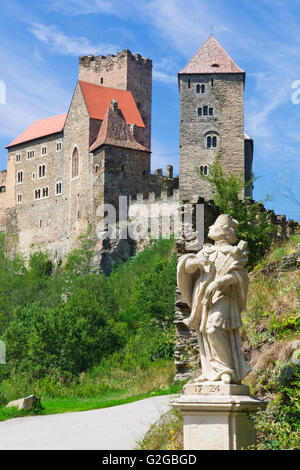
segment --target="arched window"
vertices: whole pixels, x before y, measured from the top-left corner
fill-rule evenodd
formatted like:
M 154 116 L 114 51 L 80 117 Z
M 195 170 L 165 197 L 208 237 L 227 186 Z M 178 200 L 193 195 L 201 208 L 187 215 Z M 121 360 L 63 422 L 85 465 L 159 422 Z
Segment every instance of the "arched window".
M 23 183 L 23 171 L 21 170 L 17 172 L 17 184 L 19 184 Z
M 2 193 L 6 192 L 6 186 L 1 186 L 0 189 L 0 193 Z
M 39 165 L 39 178 L 42 178 L 46 176 L 46 166 L 44 163 L 43 165 Z
M 201 89 L 200 84 L 197 84 L 196 89 L 196 93 L 200 93 Z
M 202 84 L 201 87 L 201 93 L 205 93 L 205 84 Z
M 76 147 L 73 152 L 72 159 L 72 178 L 78 177 L 79 175 L 79 153 L 77 147 Z
M 206 138 L 206 144 L 208 149 L 215 148 L 213 149 L 217 148 L 218 144 L 217 136 L 215 135 L 208 135 Z

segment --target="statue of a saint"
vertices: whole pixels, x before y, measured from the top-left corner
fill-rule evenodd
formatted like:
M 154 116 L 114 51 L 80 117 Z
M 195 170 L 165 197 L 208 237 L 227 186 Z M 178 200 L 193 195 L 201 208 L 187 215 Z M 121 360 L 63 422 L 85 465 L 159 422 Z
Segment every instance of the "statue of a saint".
M 249 279 L 245 267 L 248 259 L 247 242 L 240 241 L 237 246 L 232 246 L 237 242 L 236 233 L 238 222 L 228 215 L 223 214 L 218 217 L 214 224 L 209 229 L 208 237 L 215 241 L 215 245 L 207 244 L 196 254 L 183 255 L 179 260 L 177 273 L 178 277 L 178 286 L 186 302 L 191 309 L 191 315 L 185 322 L 188 326 L 196 331 L 200 350 L 202 374 L 195 382 L 212 381 L 221 381 L 226 384 L 240 384 L 242 380 L 252 370 L 245 361 L 240 345 L 239 329 L 242 325 L 241 312 L 246 309 L 246 304 Z

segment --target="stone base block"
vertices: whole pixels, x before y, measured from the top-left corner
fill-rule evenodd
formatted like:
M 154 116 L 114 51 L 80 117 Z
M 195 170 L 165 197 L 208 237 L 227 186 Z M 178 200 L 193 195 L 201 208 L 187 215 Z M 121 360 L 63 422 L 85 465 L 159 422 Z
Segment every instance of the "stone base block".
M 248 415 L 255 412 L 260 409 L 265 409 L 267 403 L 263 401 L 249 396 L 245 394 L 233 395 L 223 393 L 217 394 L 210 392 L 212 394 L 186 394 L 187 391 L 195 391 L 195 388 L 185 386 L 183 393 L 172 405 L 176 408 L 181 411 L 184 421 L 184 450 L 236 450 L 245 449 L 250 445 L 255 443 L 255 432 Z M 224 385 L 224 387 L 243 387 L 245 386 Z M 205 383 L 205 387 L 211 387 L 211 383 Z M 199 386 L 201 384 L 186 384 L 189 385 L 195 385 Z M 219 384 L 221 388 L 221 383 L 214 383 L 215 385 Z M 247 388 L 240 390 L 245 392 Z M 201 393 L 206 389 L 201 389 Z

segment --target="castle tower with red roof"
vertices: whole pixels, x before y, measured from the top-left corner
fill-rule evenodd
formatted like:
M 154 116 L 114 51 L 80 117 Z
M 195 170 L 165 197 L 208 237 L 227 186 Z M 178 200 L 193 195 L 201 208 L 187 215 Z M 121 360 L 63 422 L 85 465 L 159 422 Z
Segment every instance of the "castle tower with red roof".
M 185 198 L 197 194 L 207 199 L 212 199 L 212 190 L 209 184 L 198 178 L 196 167 L 207 176 L 210 166 L 218 154 L 223 168 L 226 173 L 243 174 L 246 182 L 250 181 L 252 174 L 253 142 L 244 132 L 244 97 L 245 73 L 233 60 L 214 37 L 210 35 L 186 66 L 178 74 L 178 79 L 180 95 L 180 168 L 179 185 L 181 198 Z M 252 196 L 252 182 L 246 187 L 245 196 Z
M 116 55 L 98 56 L 89 55 L 80 57 L 79 62 L 79 80 L 110 88 L 130 91 L 141 115 L 143 121 L 145 125 L 144 142 L 145 147 L 151 150 L 151 116 L 152 94 L 152 62 L 150 59 L 143 57 L 139 54 L 133 54 L 127 49 L 120 52 Z
M 160 174 L 150 175 L 152 61 L 126 50 L 112 56 L 87 56 L 79 58 L 79 78 L 74 91 L 69 108 L 66 113 L 42 119 L 31 124 L 7 146 L 8 152 L 7 171 L 0 173 L 0 229 L 12 235 L 13 244 L 17 251 L 25 255 L 38 250 L 47 250 L 56 261 L 65 259 L 69 252 L 77 247 L 80 235 L 87 234 L 88 226 L 92 226 L 92 235 L 97 244 L 97 254 L 102 249 L 102 239 L 98 235 L 98 227 L 105 215 L 104 205 L 113 205 L 117 218 L 119 214 L 119 196 L 126 196 L 128 201 L 137 199 L 137 195 L 153 193 L 160 195 L 163 183 L 172 189 L 178 187 L 178 180 L 168 174 L 165 178 Z

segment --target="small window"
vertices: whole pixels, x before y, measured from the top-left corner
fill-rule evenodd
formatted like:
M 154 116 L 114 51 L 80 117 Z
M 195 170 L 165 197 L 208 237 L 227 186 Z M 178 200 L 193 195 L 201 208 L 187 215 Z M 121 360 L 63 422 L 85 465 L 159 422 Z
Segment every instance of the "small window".
M 217 148 L 217 136 L 213 136 L 209 135 L 211 136 L 207 136 L 207 148 Z
M 46 175 L 46 165 L 44 164 L 42 165 L 40 165 L 39 168 L 39 178 L 44 178 Z
M 188 88 L 192 87 L 191 86 L 191 79 L 188 79 Z
M 27 158 L 29 159 L 33 159 L 35 157 L 35 153 L 34 149 L 27 151 Z
M 32 179 L 34 180 L 36 177 L 36 173 L 34 173 L 36 172 L 32 173 Z
M 205 93 L 205 84 L 202 84 L 201 87 L 201 92 L 202 94 Z
M 21 161 L 21 154 L 16 154 L 15 158 L 15 162 L 18 163 L 22 162 Z
M 42 228 L 42 219 L 39 219 L 39 227 Z
M 19 184 L 23 183 L 23 171 L 21 170 L 22 171 L 18 171 L 17 174 L 17 184 Z
M 42 192 L 43 198 L 47 198 L 49 194 L 49 189 L 48 187 L 44 187 L 42 190 Z
M 57 182 L 56 185 L 56 195 L 61 195 L 62 193 L 62 182 Z
M 201 89 L 200 85 L 198 84 L 197 83 L 196 89 L 196 93 L 200 93 Z
M 99 171 L 99 165 L 96 165 L 95 168 L 95 173 L 98 173 Z
M 219 68 L 221 66 L 217 63 L 213 63 L 211 66 L 215 68 Z
M 1 186 L 0 189 L 0 193 L 5 193 L 6 191 L 6 186 Z
M 47 146 L 43 146 L 41 149 L 41 154 L 42 156 L 46 156 L 47 154 Z
M 202 108 L 198 108 L 198 115 L 201 116 L 202 116 Z
M 56 151 L 58 152 L 62 150 L 62 141 L 57 141 L 56 144 Z
M 22 202 L 22 194 L 18 194 L 17 197 L 17 202 L 20 203 Z
M 80 217 L 80 211 L 77 211 L 77 218 L 79 221 Z
M 212 77 L 211 82 L 211 87 L 215 86 L 214 85 L 214 79 Z
M 214 112 L 213 108 L 211 106 L 209 109 L 209 116 L 213 116 Z
M 200 173 L 205 176 L 207 176 L 209 174 L 209 170 L 207 166 L 206 165 L 204 166 L 200 166 Z
M 203 116 L 207 116 L 208 114 L 208 106 L 203 106 Z
M 79 153 L 77 148 L 75 148 L 72 155 L 72 178 L 78 177 L 79 175 Z
M 100 83 L 103 84 L 104 78 L 103 80 L 103 76 L 102 78 L 101 76 Z
M 41 198 L 41 189 L 36 189 L 35 192 L 35 200 L 37 200 Z

